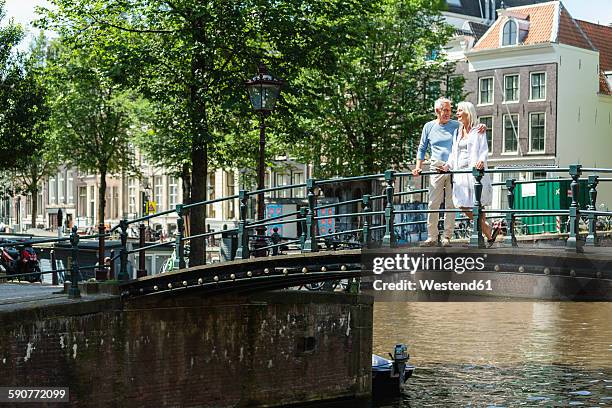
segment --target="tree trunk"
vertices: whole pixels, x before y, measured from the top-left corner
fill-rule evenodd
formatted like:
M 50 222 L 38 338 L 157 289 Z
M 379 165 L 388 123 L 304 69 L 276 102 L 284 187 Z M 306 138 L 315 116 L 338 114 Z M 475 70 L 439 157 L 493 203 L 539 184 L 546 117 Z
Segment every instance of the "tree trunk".
M 100 184 L 98 193 L 99 193 L 98 217 L 98 224 L 104 224 L 104 218 L 106 203 L 105 197 L 106 187 L 106 170 L 100 169 Z
M 37 210 L 38 210 L 37 206 L 38 186 L 37 182 L 33 182 L 33 184 L 31 187 L 32 203 L 32 207 L 31 220 L 32 228 L 36 228 L 36 224 Z
M 191 202 L 194 203 L 206 200 L 207 174 L 207 143 L 204 137 L 200 138 L 195 138 L 192 147 L 192 179 Z M 204 234 L 206 226 L 206 206 L 202 205 L 191 208 L 189 217 L 190 223 L 190 235 Z M 189 267 L 203 264 L 205 260 L 205 238 L 198 238 L 190 241 Z M 200 143 L 196 140 L 200 139 Z
M 182 203 L 185 205 L 191 203 L 191 171 L 188 163 L 183 163 L 181 171 L 182 189 Z M 189 210 L 184 215 L 184 220 L 185 236 L 190 236 Z

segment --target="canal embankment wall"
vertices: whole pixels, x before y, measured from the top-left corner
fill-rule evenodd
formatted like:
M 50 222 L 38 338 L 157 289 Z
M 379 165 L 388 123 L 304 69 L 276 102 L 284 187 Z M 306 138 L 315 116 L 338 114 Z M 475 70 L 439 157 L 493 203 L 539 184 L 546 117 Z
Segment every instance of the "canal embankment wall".
M 71 301 L 64 296 L 42 301 L 0 306 L 0 382 L 2 386 L 31 387 L 69 387 L 71 406 L 88 407 L 128 406 L 133 407 L 169 406 L 185 407 L 276 406 L 328 399 L 364 397 L 371 393 L 371 362 L 373 299 L 366 295 L 296 291 L 275 291 L 248 295 L 201 296 L 192 294 L 148 297 L 127 301 L 115 296 L 97 295 Z

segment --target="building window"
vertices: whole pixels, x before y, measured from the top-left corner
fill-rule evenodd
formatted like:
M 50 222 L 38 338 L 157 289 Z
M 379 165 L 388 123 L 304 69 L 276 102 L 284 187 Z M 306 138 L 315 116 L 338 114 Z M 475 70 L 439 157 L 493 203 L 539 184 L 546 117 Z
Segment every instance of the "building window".
M 58 204 L 62 204 L 65 203 L 65 184 L 64 173 L 59 171 L 58 176 Z
M 504 76 L 504 92 L 505 102 L 517 102 L 519 99 L 519 75 L 508 75 Z
M 95 186 L 90 186 L 90 198 L 89 205 L 90 203 L 89 210 L 89 215 L 92 219 L 93 220 L 96 216 L 96 209 L 95 205 L 96 201 L 96 190 Z
M 296 172 L 292 174 L 293 179 L 292 182 L 293 185 L 302 184 L 304 183 L 304 173 L 302 172 Z M 293 189 L 293 197 L 303 197 L 304 195 L 304 187 L 298 187 Z
M 72 170 L 71 170 L 67 172 L 67 185 L 66 189 L 67 201 L 68 204 L 74 204 L 74 174 Z
M 481 78 L 479 82 L 479 104 L 493 104 L 493 80 L 492 76 L 487 78 Z
M 545 132 L 545 113 L 530 113 L 530 152 L 544 152 Z
M 49 204 L 56 204 L 57 200 L 57 196 L 56 191 L 57 185 L 56 178 L 54 177 L 50 177 L 49 180 Z
M 504 140 L 503 147 L 503 153 L 516 153 L 518 150 L 518 114 L 512 114 L 510 115 L 504 115 L 504 121 L 503 136 Z
M 163 191 L 162 176 L 155 176 L 154 179 L 154 198 L 156 202 L 156 208 L 157 212 L 163 211 Z
M 77 208 L 78 206 L 78 216 L 81 217 L 86 217 L 87 215 L 87 187 L 83 186 L 79 188 Z
M 233 171 L 228 171 L 225 176 L 226 180 L 226 196 L 230 197 L 231 196 L 235 195 L 235 175 Z M 226 219 L 235 219 L 235 200 L 231 199 L 226 201 L 226 210 L 225 208 L 226 215 Z
M 136 179 L 132 178 L 131 177 L 128 181 L 128 213 L 131 217 L 136 215 L 136 198 L 137 192 Z
M 487 128 L 486 132 L 488 148 L 490 155 L 492 153 L 492 149 L 493 127 L 493 117 L 491 116 L 484 116 L 479 118 L 480 123 L 484 124 Z
M 208 175 L 208 190 L 209 194 L 208 196 L 208 200 L 214 200 L 215 198 L 215 173 L 213 172 Z M 215 204 L 208 204 L 206 205 L 207 211 L 207 218 L 215 218 L 216 213 L 215 210 Z
M 178 197 L 178 188 L 177 177 L 173 176 L 169 176 L 168 179 L 168 187 L 169 205 L 172 209 L 176 206 Z
M 515 45 L 517 42 L 517 25 L 514 21 L 510 20 L 506 22 L 503 28 L 502 46 Z
M 530 96 L 530 100 L 546 100 L 546 74 L 543 72 L 539 73 L 532 73 L 530 77 L 531 77 Z
M 280 174 L 278 173 L 274 176 L 276 176 L 276 185 L 277 187 L 286 186 L 290 184 L 290 175 L 286 174 Z M 282 189 L 284 190 L 278 190 L 277 193 L 277 197 L 280 198 L 287 198 L 290 196 L 290 192 L 286 189 Z

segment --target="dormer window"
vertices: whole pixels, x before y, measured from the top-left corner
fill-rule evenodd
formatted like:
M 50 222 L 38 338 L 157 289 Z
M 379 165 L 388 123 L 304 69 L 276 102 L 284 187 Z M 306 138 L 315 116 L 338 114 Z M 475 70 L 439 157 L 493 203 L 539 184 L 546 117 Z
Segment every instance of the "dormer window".
M 508 20 L 505 24 L 503 28 L 502 39 L 502 46 L 515 45 L 518 43 L 517 33 L 518 30 L 516 22 L 512 20 Z

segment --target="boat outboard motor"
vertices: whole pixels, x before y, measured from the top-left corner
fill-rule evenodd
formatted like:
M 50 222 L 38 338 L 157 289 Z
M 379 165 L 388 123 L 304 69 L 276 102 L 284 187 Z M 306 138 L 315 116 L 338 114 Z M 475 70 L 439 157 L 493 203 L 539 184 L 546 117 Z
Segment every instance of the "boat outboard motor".
M 409 358 L 409 355 L 407 351 L 407 346 L 404 344 L 396 344 L 392 355 L 390 354 L 393 361 L 393 367 L 390 377 L 399 377 L 399 383 L 400 387 L 406 380 L 405 375 L 405 370 L 406 364 Z

